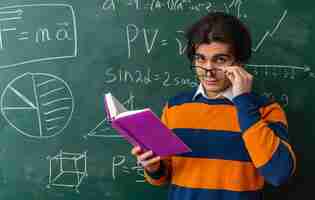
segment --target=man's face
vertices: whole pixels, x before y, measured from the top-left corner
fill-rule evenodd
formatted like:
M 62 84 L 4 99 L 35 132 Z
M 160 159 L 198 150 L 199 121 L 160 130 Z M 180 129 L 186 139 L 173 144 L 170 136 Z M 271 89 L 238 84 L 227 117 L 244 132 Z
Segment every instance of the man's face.
M 206 92 L 209 97 L 213 97 L 217 95 L 221 92 L 225 90 L 231 84 L 229 80 L 225 75 L 222 69 L 229 66 L 233 65 L 235 59 L 230 47 L 228 44 L 219 42 L 213 42 L 209 44 L 201 44 L 197 46 L 193 62 L 193 65 L 197 67 L 195 67 L 195 71 L 197 75 L 199 80 L 204 88 Z

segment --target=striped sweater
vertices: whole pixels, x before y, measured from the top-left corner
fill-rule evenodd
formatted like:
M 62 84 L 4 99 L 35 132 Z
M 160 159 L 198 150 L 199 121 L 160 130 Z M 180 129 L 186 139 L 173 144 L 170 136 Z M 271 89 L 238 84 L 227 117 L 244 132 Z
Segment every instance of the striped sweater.
M 193 99 L 195 92 L 181 94 L 169 100 L 163 111 L 162 121 L 191 148 L 192 152 L 171 157 L 163 161 L 159 170 L 154 173 L 145 172 L 146 180 L 153 185 L 161 185 L 166 183 L 170 184 L 169 200 L 262 200 L 262 190 L 265 181 L 276 186 L 284 182 L 291 176 L 295 169 L 295 156 L 288 141 L 287 122 L 285 114 L 277 103 L 252 93 L 243 94 L 236 97 L 231 101 L 226 98 L 218 99 L 207 99 L 200 95 Z

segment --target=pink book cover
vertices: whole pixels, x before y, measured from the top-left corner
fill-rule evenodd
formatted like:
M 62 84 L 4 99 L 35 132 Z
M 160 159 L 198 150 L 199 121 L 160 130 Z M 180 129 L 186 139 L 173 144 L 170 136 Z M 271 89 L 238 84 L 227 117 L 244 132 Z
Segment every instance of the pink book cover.
M 113 121 L 112 124 L 121 128 L 143 148 L 147 150 L 152 150 L 156 155 L 163 156 L 167 156 L 179 154 L 191 151 L 189 147 L 185 144 L 168 128 L 167 128 L 153 112 L 148 110 L 138 113 L 132 115 L 119 118 Z
M 127 116 L 122 117 L 117 119 L 112 119 L 111 123 L 113 128 L 120 134 L 128 141 L 133 145 L 138 145 L 142 148 L 146 150 L 152 150 L 156 155 L 161 156 L 167 156 L 190 152 L 191 150 L 187 145 L 168 128 L 164 125 L 156 115 L 149 109 L 147 110 Z M 106 107 L 106 100 L 105 102 L 105 107 Z

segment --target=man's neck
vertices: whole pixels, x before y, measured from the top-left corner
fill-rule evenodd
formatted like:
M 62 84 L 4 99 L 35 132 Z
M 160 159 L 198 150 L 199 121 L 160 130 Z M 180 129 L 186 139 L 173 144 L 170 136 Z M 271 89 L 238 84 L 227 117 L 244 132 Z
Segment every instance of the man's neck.
M 206 91 L 206 93 L 207 97 L 211 99 L 220 98 L 221 94 L 220 92 L 210 92 Z

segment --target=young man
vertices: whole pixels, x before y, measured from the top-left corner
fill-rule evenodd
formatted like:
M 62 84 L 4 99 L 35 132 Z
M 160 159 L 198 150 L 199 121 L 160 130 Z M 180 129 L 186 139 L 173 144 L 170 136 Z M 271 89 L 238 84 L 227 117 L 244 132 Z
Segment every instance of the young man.
M 162 121 L 191 148 L 192 152 L 167 158 L 163 158 L 153 155 L 152 151 L 144 151 L 138 147 L 133 147 L 132 152 L 144 168 L 147 181 L 156 185 L 170 183 L 169 200 L 261 200 L 263 187 L 265 181 L 277 186 L 287 181 L 294 171 L 295 167 L 295 159 L 294 154 L 288 142 L 287 123 L 285 114 L 278 104 L 251 92 L 253 76 L 246 71 L 243 66 L 249 59 L 251 55 L 251 39 L 249 33 L 243 24 L 236 17 L 218 12 L 208 14 L 193 25 L 187 32 L 188 45 L 187 54 L 192 64 L 192 69 L 200 82 L 199 87 L 193 91 L 179 95 L 169 100 L 163 111 Z

